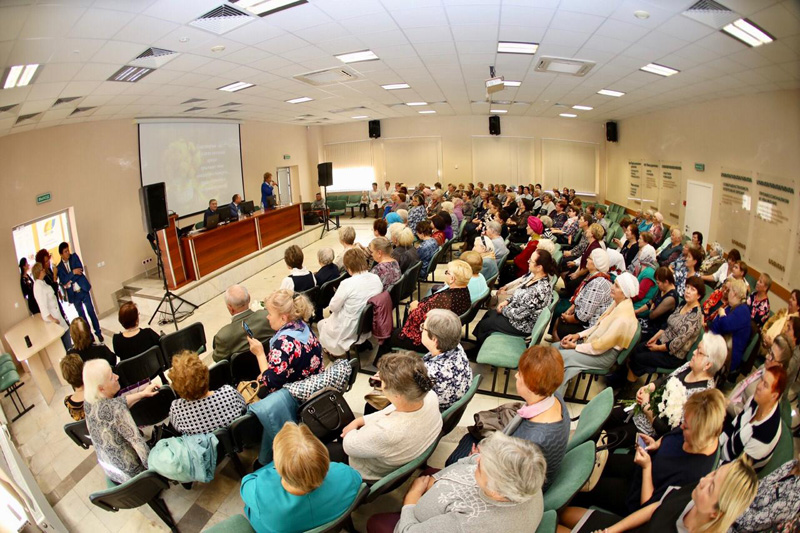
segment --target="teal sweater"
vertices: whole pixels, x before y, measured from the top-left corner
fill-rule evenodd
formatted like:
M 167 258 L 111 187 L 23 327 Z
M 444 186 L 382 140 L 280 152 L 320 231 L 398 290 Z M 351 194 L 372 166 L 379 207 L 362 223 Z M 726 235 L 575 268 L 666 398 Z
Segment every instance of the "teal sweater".
M 362 480 L 358 472 L 343 463 L 331 462 L 328 473 L 322 485 L 315 490 L 303 496 L 296 496 L 287 492 L 281 484 L 281 479 L 275 468 L 274 463 L 269 464 L 243 478 L 240 492 L 245 505 L 244 511 L 253 528 L 259 533 L 279 533 L 302 532 L 319 526 L 337 518 L 349 508 L 358 493 Z

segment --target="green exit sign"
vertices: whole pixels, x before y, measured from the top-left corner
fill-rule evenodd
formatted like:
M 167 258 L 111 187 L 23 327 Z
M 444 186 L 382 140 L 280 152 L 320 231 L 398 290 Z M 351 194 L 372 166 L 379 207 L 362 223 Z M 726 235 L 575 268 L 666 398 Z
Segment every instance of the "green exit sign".
M 701 163 L 695 163 L 695 167 L 696 171 L 698 171 L 703 172 L 705 169 L 705 165 Z
M 291 156 L 287 154 L 282 156 L 284 160 L 289 160 Z
M 47 202 L 51 200 L 51 193 L 48 192 L 37 196 L 36 198 L 36 202 L 37 204 L 41 204 Z

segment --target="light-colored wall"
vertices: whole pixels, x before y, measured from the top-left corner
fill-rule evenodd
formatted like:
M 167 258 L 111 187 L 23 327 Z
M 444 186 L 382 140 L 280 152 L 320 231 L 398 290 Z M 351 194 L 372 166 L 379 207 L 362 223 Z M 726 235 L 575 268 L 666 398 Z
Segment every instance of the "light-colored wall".
M 800 91 L 778 91 L 718 100 L 647 114 L 618 122 L 619 142 L 607 144 L 607 199 L 634 208 L 627 200 L 629 179 L 628 160 L 651 161 L 681 161 L 684 196 L 686 179 L 713 184 L 714 202 L 708 207 L 711 211 L 710 235 L 705 237 L 707 242 L 715 240 L 718 228 L 725 222 L 718 219 L 718 209 L 721 192 L 720 167 L 764 173 L 800 181 L 800 177 L 797 173 L 800 162 Z M 767 258 L 746 258 L 757 269 Z M 695 163 L 705 163 L 705 170 L 701 172 L 695 170 Z M 800 265 L 800 257 L 795 259 L 794 265 Z M 681 207 L 681 224 L 685 214 Z
M 137 126 L 132 120 L 90 122 L 31 131 L 0 137 L 0 161 L 4 162 L 0 180 L 5 208 L 0 211 L 0 228 L 4 228 L 0 240 L 0 295 L 0 331 L 4 331 L 28 314 L 20 291 L 18 271 L 11 230 L 14 226 L 73 206 L 82 257 L 92 285 L 96 305 L 101 315 L 114 309 L 113 293 L 122 288 L 123 282 L 143 272 L 142 260 L 154 256 L 145 237 L 139 200 L 140 179 Z M 313 197 L 313 190 L 308 188 L 309 176 L 305 127 L 258 123 L 243 123 L 241 127 L 245 197 L 259 202 L 263 172 L 282 166 L 297 166 L 297 171 L 293 177 L 295 199 Z M 36 206 L 35 197 L 44 192 L 52 192 L 52 201 Z M 291 155 L 291 160 L 283 160 L 283 154 Z M 105 266 L 99 269 L 96 264 L 105 261 Z M 187 225 L 192 220 L 184 220 L 180 225 Z
M 442 149 L 442 182 L 464 183 L 473 182 L 472 155 L 472 136 L 489 136 L 488 116 L 426 116 L 422 117 L 386 119 L 381 120 L 381 138 L 440 137 Z M 501 136 L 534 138 L 534 161 L 535 175 L 527 179 L 525 183 L 541 182 L 547 188 L 547 183 L 542 181 L 541 163 L 542 159 L 541 139 L 548 138 L 598 143 L 600 150 L 600 195 L 603 196 L 605 144 L 604 124 L 561 118 L 557 119 L 501 116 Z M 324 143 L 368 140 L 368 128 L 366 120 L 349 124 L 310 127 L 309 137 L 315 139 L 315 153 L 309 153 L 309 162 L 322 162 Z M 492 181 L 491 177 L 478 179 L 485 182 Z M 316 191 L 316 175 L 314 175 L 314 186 Z M 493 177 L 498 181 L 502 177 Z

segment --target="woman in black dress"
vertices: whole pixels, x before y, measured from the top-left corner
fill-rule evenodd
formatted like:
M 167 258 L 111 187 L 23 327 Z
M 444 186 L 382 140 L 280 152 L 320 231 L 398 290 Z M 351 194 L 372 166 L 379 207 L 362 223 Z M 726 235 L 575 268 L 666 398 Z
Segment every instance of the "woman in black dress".
M 29 273 L 30 267 L 26 258 L 24 257 L 19 260 L 20 278 L 21 290 L 31 314 L 36 314 L 40 312 L 39 308 L 33 293 L 33 286 L 34 282 Z

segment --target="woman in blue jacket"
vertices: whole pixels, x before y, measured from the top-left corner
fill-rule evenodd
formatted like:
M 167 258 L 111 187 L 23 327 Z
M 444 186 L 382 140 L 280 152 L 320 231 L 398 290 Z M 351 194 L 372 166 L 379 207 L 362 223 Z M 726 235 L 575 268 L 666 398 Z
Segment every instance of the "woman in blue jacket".
M 348 465 L 330 461 L 327 449 L 311 432 L 307 426 L 287 422 L 273 441 L 274 461 L 242 479 L 240 493 L 245 504 L 244 513 L 257 533 L 283 533 L 307 531 L 338 518 L 352 505 L 359 491 L 362 481 L 360 474 Z
M 744 280 L 734 280 L 729 281 L 727 299 L 728 305 L 718 311 L 717 317 L 711 323 L 709 327 L 711 332 L 722 335 L 730 334 L 732 340 L 731 371 L 737 370 L 742 361 L 743 355 L 751 335 L 751 315 L 750 310 L 745 301 L 748 285 Z
M 261 204 L 265 210 L 275 207 L 274 187 L 274 183 L 272 180 L 272 175 L 269 171 L 264 174 L 264 182 L 261 187 Z

